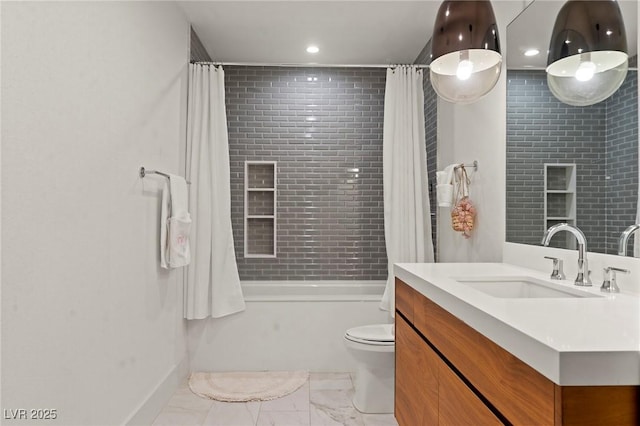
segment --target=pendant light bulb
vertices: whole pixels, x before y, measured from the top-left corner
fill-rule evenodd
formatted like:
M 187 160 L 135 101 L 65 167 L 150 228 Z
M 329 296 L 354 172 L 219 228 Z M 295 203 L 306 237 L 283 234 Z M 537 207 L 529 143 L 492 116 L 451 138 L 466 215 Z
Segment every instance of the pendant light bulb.
M 473 63 L 468 60 L 464 60 L 459 63 L 456 73 L 456 76 L 461 80 L 468 80 L 471 75 L 473 71 Z
M 432 48 L 430 70 L 431 84 L 438 95 L 445 100 L 453 103 L 468 104 L 476 101 L 488 93 L 496 84 L 500 76 L 502 61 L 496 22 L 490 0 L 471 1 L 457 0 L 445 0 L 441 5 L 438 12 L 431 41 Z
M 578 67 L 575 74 L 575 78 L 579 81 L 586 82 L 592 79 L 594 75 L 596 70 L 596 66 L 593 62 L 589 61 L 582 61 Z
M 465 50 L 460 52 L 459 57 L 459 61 L 456 72 L 456 75 L 459 80 L 468 80 L 473 72 L 473 63 L 469 59 L 469 51 Z
M 569 0 L 563 6 L 558 14 L 552 33 L 546 70 L 548 86 L 553 95 L 562 102 L 575 106 L 587 106 L 600 102 L 611 96 L 622 84 L 627 75 L 628 61 L 626 32 L 621 12 L 616 0 L 595 0 L 589 1 Z

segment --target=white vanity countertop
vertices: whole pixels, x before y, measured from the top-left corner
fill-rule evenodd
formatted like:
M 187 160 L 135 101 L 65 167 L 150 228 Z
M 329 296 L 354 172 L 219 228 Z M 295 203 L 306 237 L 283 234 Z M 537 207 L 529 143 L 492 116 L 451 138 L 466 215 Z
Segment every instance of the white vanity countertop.
M 558 385 L 640 385 L 640 296 L 632 294 L 608 294 L 600 292 L 599 282 L 590 287 L 574 287 L 572 280 L 550 281 L 548 274 L 512 265 L 499 263 L 451 263 L 417 264 L 402 263 L 394 265 L 395 275 L 409 285 L 538 371 Z M 575 290 L 585 291 L 599 297 L 577 298 L 497 298 L 474 289 L 455 280 L 465 277 L 474 278 L 483 277 L 532 277 Z

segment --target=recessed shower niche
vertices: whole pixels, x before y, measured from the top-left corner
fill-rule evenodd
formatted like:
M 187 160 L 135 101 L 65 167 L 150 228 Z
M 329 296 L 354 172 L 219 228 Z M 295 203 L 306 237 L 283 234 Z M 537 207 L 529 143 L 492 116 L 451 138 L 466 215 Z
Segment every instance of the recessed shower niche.
M 544 190 L 545 194 L 544 203 L 544 228 L 547 229 L 552 226 L 559 223 L 568 223 L 575 226 L 580 226 L 576 222 L 576 165 L 564 163 L 554 164 L 544 164 L 544 178 L 545 186 Z M 575 248 L 575 238 L 568 234 L 563 236 L 564 240 L 559 247 Z M 557 237 L 552 243 L 560 240 Z
M 252 257 L 271 258 L 276 257 L 276 181 L 276 161 L 245 161 L 245 220 L 244 239 L 245 257 Z

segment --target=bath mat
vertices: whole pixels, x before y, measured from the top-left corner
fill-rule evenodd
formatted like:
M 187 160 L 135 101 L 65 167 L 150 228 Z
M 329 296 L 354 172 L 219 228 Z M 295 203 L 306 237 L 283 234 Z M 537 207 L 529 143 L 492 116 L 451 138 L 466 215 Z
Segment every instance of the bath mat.
M 204 398 L 227 402 L 266 401 L 276 399 L 294 392 L 308 381 L 309 372 L 305 371 L 267 371 L 263 372 L 200 372 L 192 373 L 189 379 L 189 386 L 192 392 Z

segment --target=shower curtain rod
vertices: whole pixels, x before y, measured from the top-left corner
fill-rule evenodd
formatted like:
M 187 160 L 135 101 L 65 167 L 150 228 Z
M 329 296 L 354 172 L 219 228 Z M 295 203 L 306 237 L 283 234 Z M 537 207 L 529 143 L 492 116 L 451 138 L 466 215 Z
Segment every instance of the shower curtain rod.
M 252 66 L 275 67 L 307 67 L 330 68 L 387 68 L 389 67 L 394 68 L 401 65 L 412 66 L 419 68 L 428 69 L 430 65 L 424 64 L 320 64 L 298 63 L 275 63 L 241 62 L 227 62 L 205 61 L 193 61 L 194 64 L 222 66 Z M 532 67 L 534 68 L 525 68 L 528 70 L 544 70 L 545 68 Z M 638 67 L 628 67 L 628 71 L 638 71 Z
M 298 63 L 265 63 L 243 62 L 224 62 L 202 61 L 196 61 L 191 63 L 204 65 L 239 66 L 252 66 L 275 67 L 302 67 L 335 68 L 394 68 L 402 64 L 320 64 Z M 414 66 L 418 68 L 429 68 L 429 65 L 423 64 L 407 64 L 407 66 Z

